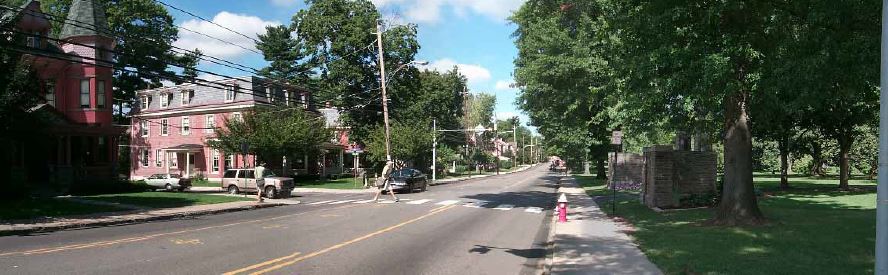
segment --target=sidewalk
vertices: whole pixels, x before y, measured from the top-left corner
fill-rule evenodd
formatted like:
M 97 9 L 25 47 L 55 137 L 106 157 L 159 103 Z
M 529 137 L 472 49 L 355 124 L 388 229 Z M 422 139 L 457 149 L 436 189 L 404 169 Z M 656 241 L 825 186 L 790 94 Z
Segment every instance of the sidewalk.
M 204 215 L 227 212 L 239 211 L 296 204 L 300 202 L 293 200 L 277 200 L 266 199 L 265 203 L 258 203 L 254 201 L 243 201 L 203 205 L 198 205 L 176 208 L 154 209 L 141 209 L 124 206 L 133 210 L 91 214 L 87 215 L 42 219 L 27 221 L 13 221 L 9 223 L 5 222 L 0 225 L 0 235 L 23 234 L 38 232 L 54 231 L 73 228 L 93 227 L 161 220 L 183 217 Z
M 550 274 L 663 274 L 658 268 L 648 260 L 629 236 L 623 232 L 627 227 L 611 220 L 575 181 L 572 177 L 562 177 L 559 193 L 565 193 L 569 202 L 568 223 L 557 223 L 553 226 L 554 236 L 554 250 Z

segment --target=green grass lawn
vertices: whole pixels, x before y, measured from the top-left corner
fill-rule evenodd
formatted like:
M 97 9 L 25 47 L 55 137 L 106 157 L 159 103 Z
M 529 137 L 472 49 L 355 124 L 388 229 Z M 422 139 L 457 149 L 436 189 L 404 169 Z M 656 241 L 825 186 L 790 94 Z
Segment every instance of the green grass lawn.
M 769 225 L 754 227 L 715 227 L 702 224 L 714 215 L 711 209 L 686 210 L 657 213 L 640 204 L 636 195 L 626 194 L 618 197 L 617 214 L 632 223 L 636 229 L 632 234 L 646 255 L 667 274 L 872 274 L 874 262 L 875 228 L 875 180 L 855 180 L 851 182 L 853 191 L 838 191 L 836 179 L 797 177 L 790 178 L 791 190 L 778 191 L 779 177 L 756 175 L 755 184 L 766 195 L 759 199 L 759 206 L 770 221 Z M 609 194 L 602 181 L 587 177 L 575 176 L 591 196 Z M 602 196 L 596 199 L 604 212 L 611 212 L 609 196 Z
M 221 187 L 221 182 L 212 182 L 205 180 L 193 180 L 192 182 L 192 186 L 195 187 Z
M 80 198 L 90 200 L 133 205 L 154 208 L 169 208 L 199 205 L 222 203 L 240 201 L 248 201 L 255 200 L 255 196 L 246 198 L 242 197 L 202 194 L 179 192 L 158 192 L 145 192 L 86 196 Z
M 0 220 L 32 219 L 43 217 L 55 217 L 116 211 L 124 209 L 111 206 L 104 206 L 85 204 L 61 199 L 47 198 L 38 198 L 34 199 L 6 200 L 0 201 Z
M 335 189 L 363 189 L 363 184 L 362 179 L 358 178 L 356 184 L 354 178 L 340 178 L 335 180 L 301 181 L 296 182 L 297 187 L 308 188 Z M 370 180 L 372 184 L 372 178 L 367 180 Z

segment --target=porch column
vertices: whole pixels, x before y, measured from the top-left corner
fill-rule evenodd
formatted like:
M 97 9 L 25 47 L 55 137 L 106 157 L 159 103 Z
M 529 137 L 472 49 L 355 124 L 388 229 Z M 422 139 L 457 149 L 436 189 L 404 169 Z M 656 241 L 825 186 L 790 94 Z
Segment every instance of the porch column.
M 190 178 L 190 173 L 191 171 L 190 166 L 190 162 L 191 152 L 186 152 L 185 154 L 186 158 L 185 167 L 185 176 L 186 178 Z
M 171 153 L 165 150 L 161 150 L 163 151 L 164 159 L 162 162 L 164 166 L 166 169 L 166 173 L 169 174 L 170 172 L 170 166 L 169 162 L 171 159 Z

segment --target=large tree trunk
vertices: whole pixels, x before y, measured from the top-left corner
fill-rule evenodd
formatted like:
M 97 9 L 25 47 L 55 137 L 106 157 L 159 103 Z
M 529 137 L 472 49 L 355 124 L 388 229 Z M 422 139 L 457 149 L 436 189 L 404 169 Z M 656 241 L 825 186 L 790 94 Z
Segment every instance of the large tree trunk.
M 839 189 L 846 190 L 850 187 L 848 182 L 850 174 L 849 157 L 849 153 L 853 140 L 853 138 L 848 135 L 844 135 L 844 137 L 839 137 L 838 141 L 840 148 L 840 166 Z
M 821 176 L 825 176 L 823 169 L 824 161 L 822 155 L 822 149 L 820 145 L 816 141 L 812 141 L 810 145 L 811 147 L 811 154 L 813 165 L 810 170 L 809 174 L 814 175 Z
M 606 167 L 605 158 L 598 158 L 596 163 L 596 178 L 599 179 L 606 179 L 607 177 L 607 171 Z
M 722 196 L 713 223 L 721 225 L 753 225 L 762 223 L 764 218 L 757 204 L 757 200 L 754 192 L 752 166 L 752 145 L 747 112 L 748 92 L 743 91 L 737 94 L 726 96 L 724 103 L 725 109 L 725 117 L 724 162 L 724 180 Z
M 779 188 L 784 190 L 789 188 L 788 178 L 789 166 L 788 158 L 789 150 L 789 143 L 787 137 L 783 137 L 778 143 L 778 148 L 780 156 L 780 161 L 781 169 L 780 167 L 781 176 Z

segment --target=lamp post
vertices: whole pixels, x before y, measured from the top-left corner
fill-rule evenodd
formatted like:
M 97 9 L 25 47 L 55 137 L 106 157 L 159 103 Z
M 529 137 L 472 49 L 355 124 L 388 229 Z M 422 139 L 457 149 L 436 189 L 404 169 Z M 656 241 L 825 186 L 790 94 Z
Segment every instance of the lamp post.
M 882 7 L 881 45 L 880 100 L 879 141 L 877 201 L 877 211 L 876 216 L 877 222 L 876 237 L 875 274 L 880 275 L 888 275 L 888 104 L 888 71 L 888 0 L 882 0 Z

